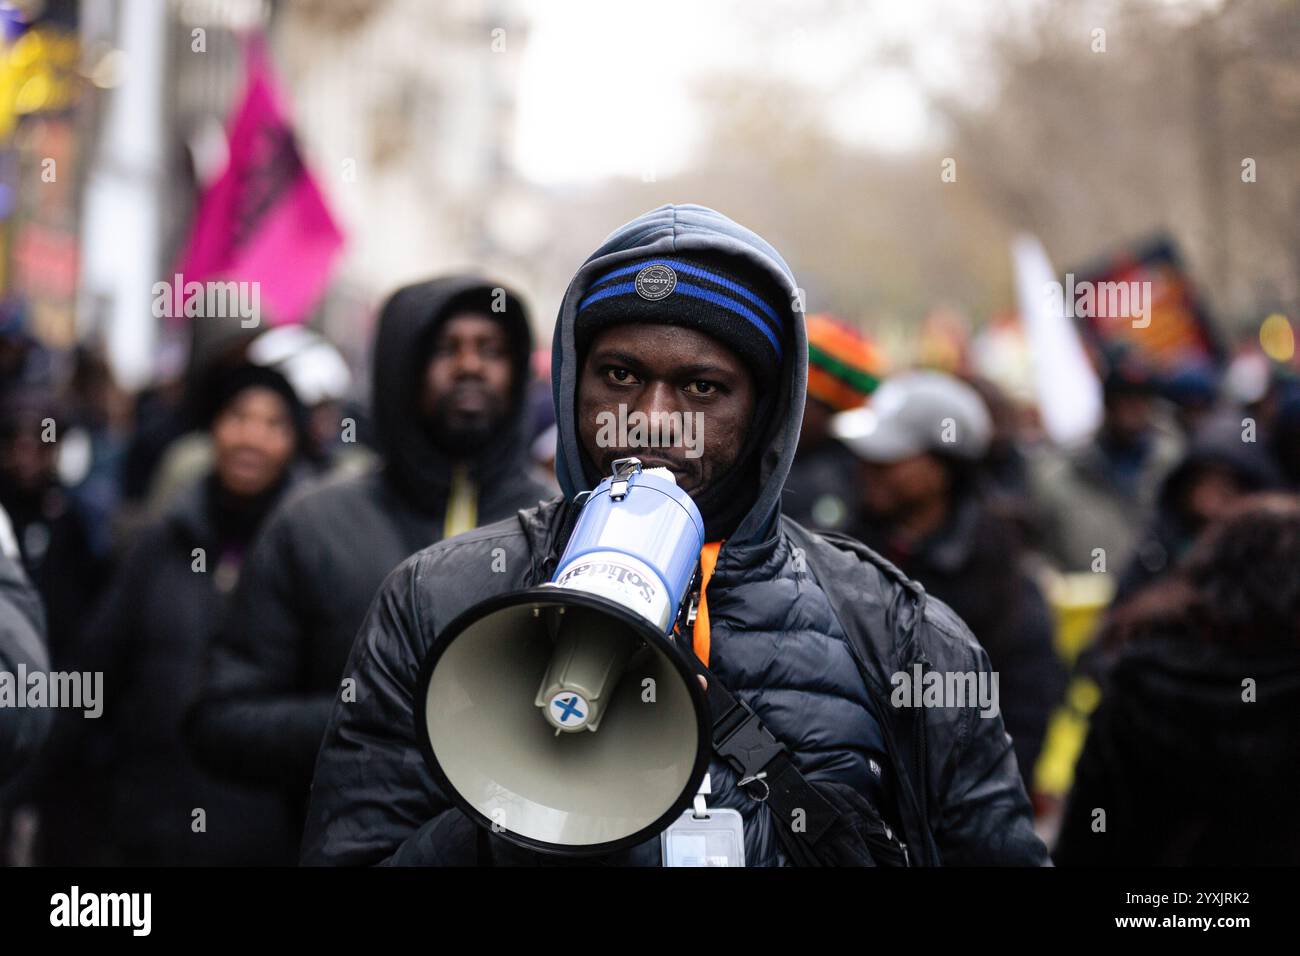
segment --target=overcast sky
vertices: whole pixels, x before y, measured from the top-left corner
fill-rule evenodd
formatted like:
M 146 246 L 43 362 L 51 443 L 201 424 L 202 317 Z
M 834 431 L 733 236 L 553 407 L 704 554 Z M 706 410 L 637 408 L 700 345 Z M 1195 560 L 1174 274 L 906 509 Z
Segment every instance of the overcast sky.
M 909 150 L 940 135 L 925 107 L 925 87 L 979 92 L 979 78 L 961 75 L 971 43 L 986 28 L 987 8 L 957 0 L 863 3 L 810 18 L 810 4 L 777 0 L 736 4 L 723 0 L 661 0 L 652 6 L 599 0 L 569 0 L 525 5 L 531 28 L 525 55 L 518 106 L 517 161 L 525 175 L 544 183 L 584 182 L 610 175 L 640 176 L 648 165 L 667 175 L 688 161 L 692 144 L 700 134 L 690 88 L 715 72 L 781 76 L 834 95 L 823 99 L 830 128 L 848 140 L 882 150 Z M 904 57 L 866 69 L 846 84 L 851 68 L 883 61 L 882 50 L 903 50 Z M 1037 0 L 1015 0 L 1014 7 Z

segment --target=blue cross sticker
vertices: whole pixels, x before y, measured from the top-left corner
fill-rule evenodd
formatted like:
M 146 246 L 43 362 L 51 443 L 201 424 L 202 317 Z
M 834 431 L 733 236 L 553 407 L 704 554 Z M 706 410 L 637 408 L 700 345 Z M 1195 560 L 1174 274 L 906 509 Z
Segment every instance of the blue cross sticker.
M 556 699 L 551 703 L 562 711 L 559 716 L 560 723 L 565 723 L 572 717 L 577 720 L 583 720 L 586 715 L 578 709 L 577 702 L 578 698 L 575 696 L 564 700 Z

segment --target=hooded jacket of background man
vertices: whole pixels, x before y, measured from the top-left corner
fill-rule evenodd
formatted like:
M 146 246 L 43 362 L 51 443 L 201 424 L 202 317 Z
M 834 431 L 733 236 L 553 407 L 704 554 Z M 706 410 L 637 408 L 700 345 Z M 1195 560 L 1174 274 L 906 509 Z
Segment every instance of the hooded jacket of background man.
M 383 463 L 377 471 L 318 484 L 292 498 L 271 517 L 243 571 L 227 624 L 213 648 L 205 695 L 189 715 L 189 740 L 209 768 L 237 780 L 278 786 L 292 803 L 294 818 L 301 820 L 313 766 L 333 703 L 339 697 L 348 653 L 371 601 L 386 575 L 409 555 L 441 539 L 453 480 L 453 463 L 437 448 L 417 405 L 437 327 L 460 310 L 478 310 L 497 285 L 478 278 L 458 276 L 405 287 L 392 296 L 381 312 L 374 353 L 373 411 Z M 511 402 L 499 432 L 470 465 L 468 477 L 477 489 L 477 514 L 480 524 L 500 520 L 553 494 L 531 477 L 524 450 L 520 411 L 527 388 L 532 337 L 522 302 L 507 290 L 505 311 L 492 316 L 505 324 L 510 344 L 513 379 Z
M 894 709 L 889 705 L 891 674 L 914 667 L 967 672 L 988 671 L 988 657 L 957 618 L 884 562 L 851 542 L 836 546 L 780 516 L 780 498 L 799 435 L 806 383 L 807 345 L 801 314 L 789 312 L 781 378 L 762 429 L 754 496 L 721 549 L 707 594 L 711 624 L 710 668 L 792 752 L 799 769 L 811 783 L 838 783 L 866 793 L 873 785 L 872 754 L 880 754 L 897 793 L 896 815 L 914 862 L 1042 864 L 1046 859 L 1001 718 L 980 719 L 977 708 Z M 590 485 L 582 464 L 575 412 L 579 372 L 574 326 L 579 304 L 596 277 L 662 256 L 733 255 L 762 270 L 795 302 L 796 282 L 779 254 L 762 239 L 708 208 L 685 205 L 660 207 L 617 230 L 577 273 L 564 297 L 553 342 L 553 378 L 558 428 L 557 471 L 565 496 L 415 555 L 387 578 L 354 646 L 346 671 L 357 678 L 357 702 L 336 705 L 317 764 L 302 856 L 304 864 L 448 864 L 552 862 L 488 834 L 484 860 L 477 827 L 440 792 L 417 750 L 412 713 L 418 669 L 433 640 L 452 619 L 484 598 L 545 582 L 552 573 L 577 517 L 572 498 Z M 744 818 L 747 865 L 782 865 L 786 860 L 770 812 L 740 791 L 731 766 L 714 758 L 710 806 L 737 808 Z M 602 861 L 613 864 L 659 865 L 658 838 Z M 486 574 L 495 554 L 506 570 Z M 829 569 L 825 582 L 810 573 L 813 567 Z
M 46 642 L 44 610 L 40 595 L 24 573 L 10 521 L 4 508 L 0 505 L 0 680 L 8 685 L 0 694 L 20 692 L 16 682 L 20 673 L 48 672 L 50 665 Z M 14 809 L 30 800 L 31 771 L 41 763 L 32 759 L 39 756 L 51 733 L 55 712 L 52 708 L 4 706 L 0 711 L 0 852 L 10 857 L 19 815 Z

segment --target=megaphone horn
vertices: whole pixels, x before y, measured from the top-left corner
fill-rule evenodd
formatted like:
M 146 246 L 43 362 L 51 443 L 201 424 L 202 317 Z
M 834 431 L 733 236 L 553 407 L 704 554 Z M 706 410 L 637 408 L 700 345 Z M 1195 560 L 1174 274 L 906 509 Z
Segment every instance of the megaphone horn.
M 438 785 L 470 817 L 520 846 L 569 855 L 607 853 L 646 841 L 673 822 L 697 793 L 711 754 L 709 706 L 693 667 L 670 636 L 703 546 L 703 523 L 697 508 L 666 468 L 645 469 L 636 458 L 616 460 L 612 473 L 588 496 L 551 582 L 487 599 L 457 617 L 436 639 L 421 667 L 415 733 Z

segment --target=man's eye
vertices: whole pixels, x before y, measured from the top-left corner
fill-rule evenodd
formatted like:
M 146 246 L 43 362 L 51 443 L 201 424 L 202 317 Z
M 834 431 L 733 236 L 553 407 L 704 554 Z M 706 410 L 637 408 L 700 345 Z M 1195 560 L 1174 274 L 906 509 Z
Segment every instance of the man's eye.
M 718 391 L 718 387 L 715 383 L 699 380 L 690 383 L 687 387 L 688 392 L 698 397 L 702 397 L 712 395 Z
M 610 367 L 607 371 L 607 376 L 610 381 L 619 384 L 629 384 L 635 381 L 633 374 L 627 368 Z

